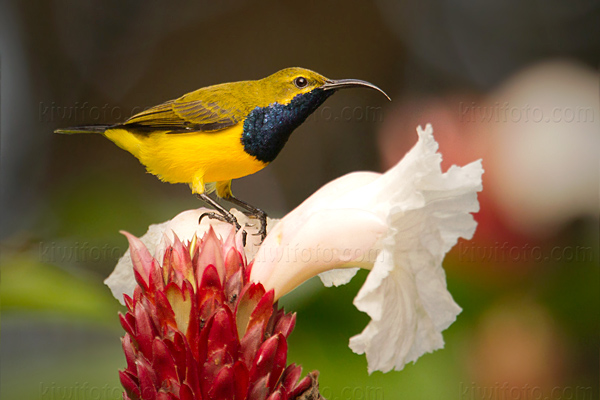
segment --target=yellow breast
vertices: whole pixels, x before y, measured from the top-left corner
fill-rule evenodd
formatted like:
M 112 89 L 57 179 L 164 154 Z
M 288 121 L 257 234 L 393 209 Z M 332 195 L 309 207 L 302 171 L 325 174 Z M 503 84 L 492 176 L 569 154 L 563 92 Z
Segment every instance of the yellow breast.
M 241 124 L 218 132 L 170 134 L 166 132 L 154 132 L 148 136 L 135 135 L 123 129 L 114 129 L 106 131 L 105 136 L 122 148 L 136 156 L 149 172 L 158 176 L 161 180 L 172 183 L 184 183 L 191 184 L 200 179 L 205 183 L 231 180 L 255 173 L 265 167 L 267 163 L 262 162 L 245 152 L 241 142 L 242 128 Z

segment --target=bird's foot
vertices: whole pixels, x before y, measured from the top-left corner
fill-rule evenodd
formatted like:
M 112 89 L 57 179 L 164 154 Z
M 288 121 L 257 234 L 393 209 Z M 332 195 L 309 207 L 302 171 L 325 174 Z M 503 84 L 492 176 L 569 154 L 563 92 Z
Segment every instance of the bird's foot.
M 253 234 L 256 236 L 260 236 L 261 238 L 261 243 L 263 242 L 266 237 L 267 231 L 267 214 L 263 211 L 259 209 L 256 209 L 260 212 L 253 214 L 254 217 L 258 219 L 260 223 L 260 227 L 257 233 Z
M 237 233 L 241 228 L 241 227 L 236 218 L 231 213 L 223 214 L 215 212 L 206 212 L 201 214 L 199 218 L 198 223 L 200 224 L 203 218 L 207 217 L 210 219 L 215 219 L 224 222 L 232 224 L 235 228 Z M 246 246 L 246 241 L 247 233 L 244 229 L 242 233 L 243 246 Z
M 258 219 L 260 223 L 260 227 L 257 233 L 253 235 L 261 237 L 261 243 L 266 238 L 267 230 L 267 214 L 262 210 L 247 203 L 232 196 L 224 198 L 225 200 L 239 206 L 244 209 L 244 214 Z
M 267 232 L 267 217 L 266 213 L 259 209 L 258 208 L 259 213 L 248 211 L 243 211 L 243 214 L 248 217 L 255 219 L 259 221 L 260 225 L 258 232 L 251 234 L 254 236 L 261 236 L 261 243 L 265 239 Z M 252 227 L 256 226 L 253 224 L 246 224 L 246 226 Z

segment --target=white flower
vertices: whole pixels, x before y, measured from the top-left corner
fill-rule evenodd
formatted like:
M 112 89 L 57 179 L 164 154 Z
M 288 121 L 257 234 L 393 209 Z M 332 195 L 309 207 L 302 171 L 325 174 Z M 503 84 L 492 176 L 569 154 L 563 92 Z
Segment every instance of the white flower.
M 370 316 L 372 320 L 362 333 L 350 338 L 350 347 L 358 354 L 366 353 L 369 371 L 400 369 L 423 354 L 443 347 L 442 331 L 452 323 L 461 310 L 448 292 L 442 262 L 445 255 L 456 243 L 459 237 L 471 238 L 477 226 L 470 213 L 478 211 L 477 192 L 481 190 L 482 161 L 476 161 L 462 168 L 454 166 L 443 174 L 440 167 L 441 155 L 437 153 L 438 146 L 433 138 L 431 125 L 424 130 L 418 128 L 419 141 L 395 167 L 383 174 L 368 172 L 351 173 L 327 184 L 278 222 L 269 221 L 269 234 L 256 253 L 256 238 L 249 231 L 245 257 L 252 260 L 251 279 L 262 283 L 267 290 L 274 288 L 276 299 L 289 292 L 306 280 L 318 274 L 326 286 L 345 284 L 353 277 L 359 267 L 371 270 L 364 284 L 354 301 L 356 307 Z M 199 237 L 212 226 L 223 239 L 231 233 L 231 225 L 206 218 L 198 226 L 198 217 L 208 209 L 185 211 L 170 221 L 152 226 L 140 240 L 161 260 L 167 244 L 172 242 L 174 233 L 183 241 L 192 240 L 194 233 Z M 127 252 L 106 282 L 117 298 L 122 300 L 122 293 L 132 294 L 135 284 L 130 258 Z M 248 222 L 247 217 L 232 209 L 242 226 Z
M 477 192 L 481 190 L 482 161 L 476 161 L 462 168 L 454 166 L 443 174 L 440 167 L 441 155 L 436 153 L 438 146 L 433 138 L 431 125 L 424 130 L 418 128 L 419 141 L 395 167 L 383 174 L 359 172 L 349 174 L 327 184 L 285 217 L 271 230 L 254 259 L 251 279 L 262 282 L 266 289 L 275 289 L 276 297 L 280 297 L 311 277 L 319 274 L 326 285 L 348 283 L 359 267 L 372 270 L 354 301 L 356 307 L 370 316 L 372 320 L 362 333 L 350 339 L 350 349 L 359 354 L 366 353 L 369 372 L 399 370 L 423 354 L 443 347 L 442 331 L 452 323 L 461 310 L 448 292 L 442 262 L 445 255 L 456 243 L 459 237 L 471 238 L 477 225 L 470 213 L 478 211 Z

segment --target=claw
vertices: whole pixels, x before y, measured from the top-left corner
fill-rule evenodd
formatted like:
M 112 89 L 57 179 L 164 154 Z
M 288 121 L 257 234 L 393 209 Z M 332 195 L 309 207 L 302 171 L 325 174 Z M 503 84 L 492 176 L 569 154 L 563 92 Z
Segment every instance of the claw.
M 235 226 L 236 230 L 236 232 L 240 230 L 241 228 L 235 217 L 223 215 L 215 212 L 207 212 L 200 215 L 198 223 L 200 224 L 203 218 L 207 217 L 211 219 L 215 219 L 220 221 L 229 223 Z
M 234 216 L 232 220 L 230 220 L 226 217 L 218 213 L 214 212 L 206 212 L 200 215 L 198 223 L 200 224 L 203 218 L 207 217 L 211 219 L 215 219 L 224 222 L 230 223 L 235 226 L 236 230 L 236 232 L 240 230 L 242 228 L 241 227 L 235 218 Z M 244 229 L 242 235 L 243 246 L 247 245 L 246 244 L 247 233 Z
M 266 234 L 267 234 L 266 230 L 267 222 L 267 217 L 266 213 L 262 212 L 261 214 L 257 216 L 260 222 L 260 228 L 258 232 L 258 233 L 261 237 L 261 243 L 266 238 Z
M 214 212 L 204 212 L 199 218 L 198 224 L 199 222 L 199 225 L 204 217 L 208 217 L 211 219 L 215 219 L 219 220 L 223 222 L 229 222 L 221 215 Z

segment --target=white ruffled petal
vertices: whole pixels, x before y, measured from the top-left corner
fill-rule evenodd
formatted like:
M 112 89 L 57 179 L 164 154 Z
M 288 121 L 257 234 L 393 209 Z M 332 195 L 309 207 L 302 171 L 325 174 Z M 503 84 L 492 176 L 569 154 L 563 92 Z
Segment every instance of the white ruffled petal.
M 406 358 L 417 337 L 418 308 L 416 303 L 417 299 L 417 291 L 414 278 L 406 269 L 396 268 L 393 258 L 393 253 L 385 248 L 382 252 L 382 262 L 376 264 L 353 302 L 358 309 L 368 314 L 372 319 L 362 333 L 351 338 L 349 345 L 352 350 L 358 354 L 366 353 L 369 374 L 377 369 L 386 372 L 399 365 L 397 358 Z
M 477 161 L 462 168 L 454 167 L 444 174 L 440 167 L 441 157 L 433 152 L 437 150 L 429 124 L 426 131 L 419 130 L 419 142 L 398 165 L 383 175 L 380 181 L 385 181 L 387 187 L 392 188 L 402 185 L 409 190 L 398 196 L 402 190 L 389 193 L 395 199 L 388 211 L 389 234 L 383 241 L 384 248 L 354 302 L 357 308 L 370 316 L 372 320 L 362 333 L 350 339 L 350 347 L 359 354 L 366 353 L 369 372 L 380 370 L 386 372 L 392 369 L 400 370 L 407 363 L 415 360 L 423 354 L 443 347 L 442 331 L 452 323 L 461 310 L 447 290 L 442 261 L 445 255 L 456 243 L 459 237 L 472 238 L 476 225 L 471 213 L 478 211 L 476 192 L 481 190 L 481 162 Z

